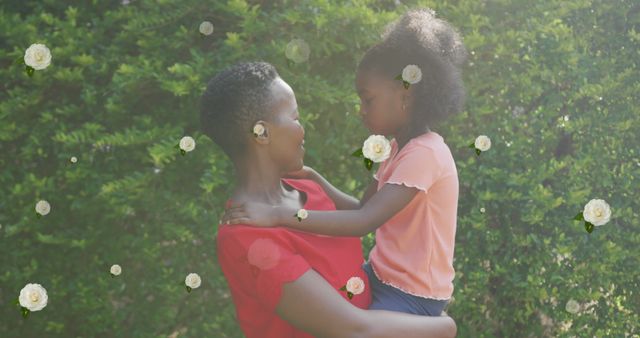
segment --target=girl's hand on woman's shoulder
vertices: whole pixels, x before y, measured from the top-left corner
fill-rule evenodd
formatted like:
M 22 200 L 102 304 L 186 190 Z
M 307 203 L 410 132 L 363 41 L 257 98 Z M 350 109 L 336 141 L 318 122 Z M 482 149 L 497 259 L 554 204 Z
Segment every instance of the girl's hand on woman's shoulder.
M 280 208 L 269 204 L 257 202 L 245 202 L 245 203 L 225 209 L 225 212 L 220 221 L 220 224 L 229 224 L 227 225 L 239 224 L 263 227 L 273 227 L 279 225 L 280 219 Z

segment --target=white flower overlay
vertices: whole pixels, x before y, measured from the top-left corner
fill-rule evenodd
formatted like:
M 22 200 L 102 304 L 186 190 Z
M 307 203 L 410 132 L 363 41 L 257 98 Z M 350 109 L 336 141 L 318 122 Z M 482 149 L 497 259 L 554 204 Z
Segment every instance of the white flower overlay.
M 189 288 L 194 289 L 200 287 L 201 283 L 201 279 L 199 275 L 196 273 L 191 273 L 189 274 L 188 274 L 185 280 L 185 283 Z
M 188 136 L 184 136 L 180 141 L 179 145 L 181 149 L 187 152 L 188 152 L 192 151 L 195 147 L 195 141 L 192 137 Z
M 207 35 L 207 36 L 212 34 L 214 30 L 214 27 L 212 23 L 208 21 L 203 21 L 199 26 L 199 30 L 203 35 Z
M 122 271 L 121 266 L 117 264 L 113 264 L 110 269 L 110 273 L 116 276 L 120 275 Z
M 365 287 L 364 281 L 359 277 L 351 277 L 348 281 L 346 285 L 346 290 L 351 293 L 355 295 L 360 294 L 364 291 Z
M 70 158 L 70 162 L 73 163 L 77 163 L 77 157 L 73 156 Z
M 20 291 L 19 300 L 20 305 L 30 311 L 39 311 L 43 309 L 47 304 L 48 300 L 48 296 L 46 291 L 40 284 L 34 283 L 29 283 Z
M 248 250 L 247 259 L 251 265 L 255 266 L 263 270 L 270 269 L 274 267 L 279 263 L 280 257 L 280 252 L 278 246 L 271 239 L 267 238 L 259 238 L 252 243 Z
M 474 143 L 475 147 L 481 151 L 485 151 L 489 150 L 491 146 L 491 142 L 490 138 L 485 135 L 481 135 L 476 138 L 476 139 Z
M 402 73 L 402 77 L 403 81 L 405 81 L 411 84 L 415 84 L 421 81 L 422 75 L 421 69 L 416 65 L 408 65 L 403 69 Z
M 51 208 L 50 204 L 45 200 L 41 200 L 39 201 L 38 201 L 35 207 L 35 209 L 37 213 L 43 216 L 48 214 L 50 212 Z
M 515 117 L 519 116 L 523 114 L 525 110 L 524 107 L 520 106 L 515 106 L 512 111 L 512 115 Z
M 308 216 L 308 211 L 304 209 L 299 209 L 296 214 L 296 216 L 299 220 L 306 219 Z
M 263 125 L 259 123 L 255 125 L 254 125 L 253 129 L 253 133 L 258 136 L 262 136 L 264 133 L 265 129 Z
M 382 162 L 389 158 L 391 150 L 391 146 L 389 141 L 382 135 L 371 135 L 365 141 L 362 148 L 363 155 L 368 159 L 372 161 L 377 163 Z
M 568 312 L 574 314 L 578 312 L 580 307 L 579 303 L 576 301 L 572 299 L 571 299 L 566 303 L 565 310 Z
M 297 63 L 301 63 L 308 60 L 310 52 L 309 45 L 302 39 L 292 39 L 287 45 L 285 50 L 285 54 L 287 58 Z
M 31 45 L 25 52 L 24 59 L 25 64 L 37 70 L 41 70 L 46 68 L 50 65 L 52 57 L 51 53 L 48 47 L 43 44 L 36 44 Z
M 586 204 L 584 208 L 583 213 L 584 220 L 596 226 L 600 226 L 605 224 L 609 222 L 611 216 L 611 212 L 609 204 L 605 201 L 601 199 L 592 199 Z

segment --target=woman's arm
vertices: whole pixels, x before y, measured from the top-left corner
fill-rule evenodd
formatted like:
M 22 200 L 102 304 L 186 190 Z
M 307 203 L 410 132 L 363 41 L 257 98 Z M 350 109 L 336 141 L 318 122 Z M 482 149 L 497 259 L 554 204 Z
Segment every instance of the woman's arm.
M 280 317 L 299 329 L 318 337 L 372 338 L 421 337 L 456 337 L 456 325 L 452 318 L 447 316 L 434 317 L 414 315 L 405 313 L 380 310 L 363 310 L 350 303 L 338 294 L 332 286 L 320 275 L 314 269 L 310 269 L 295 281 L 283 284 L 282 295 L 276 308 L 276 312 Z
M 348 237 L 361 237 L 374 231 L 401 210 L 421 191 L 417 188 L 398 184 L 387 183 L 378 191 L 360 208 L 356 210 L 338 210 L 324 211 L 308 210 L 308 217 L 299 221 L 295 216 L 298 210 L 283 206 L 273 206 L 262 203 L 248 202 L 238 206 L 234 206 L 226 210 L 223 219 L 231 224 L 244 224 L 258 226 L 285 226 L 296 229 L 324 235 Z

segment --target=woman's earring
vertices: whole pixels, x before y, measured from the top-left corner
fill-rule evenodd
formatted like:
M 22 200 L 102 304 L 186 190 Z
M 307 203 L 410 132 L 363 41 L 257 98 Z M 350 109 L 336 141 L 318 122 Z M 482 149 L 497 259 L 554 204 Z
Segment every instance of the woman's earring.
M 258 137 L 259 136 L 263 136 L 265 131 L 265 129 L 263 125 L 259 123 L 258 123 L 253 127 L 252 131 L 254 135 L 254 136 Z

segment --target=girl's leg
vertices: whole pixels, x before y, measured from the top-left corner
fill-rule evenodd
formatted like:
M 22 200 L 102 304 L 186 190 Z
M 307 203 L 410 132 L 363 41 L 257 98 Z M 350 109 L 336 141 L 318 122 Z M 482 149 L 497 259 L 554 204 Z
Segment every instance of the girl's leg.
M 447 300 L 443 300 L 429 299 L 417 297 L 419 302 L 422 313 L 429 316 L 441 316 L 443 311 L 446 307 L 449 301 Z
M 422 314 L 418 312 L 419 304 L 411 304 L 412 302 L 416 303 L 411 299 L 400 297 L 395 291 L 396 289 L 384 284 L 379 280 L 378 280 L 369 263 L 365 263 L 362 268 L 367 272 L 370 283 L 372 299 L 369 309 L 394 311 L 415 314 Z
M 362 267 L 367 272 L 370 283 L 372 298 L 372 302 L 369 309 L 376 309 L 401 312 L 429 316 L 440 316 L 449 301 L 443 300 L 428 299 L 411 295 L 385 284 L 378 280 L 370 265 L 366 262 Z

